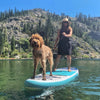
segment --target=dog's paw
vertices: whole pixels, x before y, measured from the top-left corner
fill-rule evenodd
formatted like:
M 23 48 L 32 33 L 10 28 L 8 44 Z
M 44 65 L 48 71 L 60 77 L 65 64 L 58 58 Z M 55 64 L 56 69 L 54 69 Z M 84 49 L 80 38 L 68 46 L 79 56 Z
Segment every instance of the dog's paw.
M 41 80 L 46 80 L 46 78 L 44 78 Z

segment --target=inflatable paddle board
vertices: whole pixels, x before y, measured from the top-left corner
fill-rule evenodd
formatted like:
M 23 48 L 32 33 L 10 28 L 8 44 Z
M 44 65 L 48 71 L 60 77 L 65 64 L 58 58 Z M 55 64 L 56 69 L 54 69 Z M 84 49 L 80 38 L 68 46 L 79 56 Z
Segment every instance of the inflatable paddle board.
M 46 80 L 42 80 L 42 74 L 39 74 L 35 76 L 35 79 L 32 79 L 30 78 L 25 81 L 25 86 L 30 87 L 41 88 L 45 88 L 52 87 L 61 86 L 66 84 L 74 80 L 79 74 L 79 72 L 77 68 L 71 68 L 71 72 L 68 72 L 68 68 L 58 68 L 60 69 L 56 69 L 56 71 L 52 72 L 53 76 L 50 76 L 50 72 L 46 72 Z

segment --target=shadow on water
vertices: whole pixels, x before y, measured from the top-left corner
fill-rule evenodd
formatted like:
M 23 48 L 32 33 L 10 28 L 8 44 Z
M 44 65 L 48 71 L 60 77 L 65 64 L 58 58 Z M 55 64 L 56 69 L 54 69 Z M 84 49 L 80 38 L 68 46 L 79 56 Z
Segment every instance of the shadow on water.
M 53 91 L 54 93 L 53 89 L 49 88 L 45 89 L 35 89 L 29 88 L 31 89 L 27 88 L 25 89 L 25 93 L 26 93 L 28 98 L 30 99 L 28 100 L 54 100 L 53 97 Z

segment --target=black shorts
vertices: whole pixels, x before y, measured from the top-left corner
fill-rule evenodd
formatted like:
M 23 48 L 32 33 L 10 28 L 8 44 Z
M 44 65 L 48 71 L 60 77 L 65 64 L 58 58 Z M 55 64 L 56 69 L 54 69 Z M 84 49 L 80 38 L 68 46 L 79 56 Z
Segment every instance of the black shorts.
M 72 53 L 72 43 L 69 39 L 69 41 L 59 41 L 58 46 L 58 55 L 71 55 Z

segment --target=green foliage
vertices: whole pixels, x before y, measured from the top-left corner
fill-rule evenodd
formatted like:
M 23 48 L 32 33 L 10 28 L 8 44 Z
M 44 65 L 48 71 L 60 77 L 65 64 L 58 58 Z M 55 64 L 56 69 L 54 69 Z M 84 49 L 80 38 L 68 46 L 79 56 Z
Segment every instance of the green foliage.
M 35 33 L 38 33 L 43 37 L 45 44 L 52 48 L 53 48 L 54 42 L 57 32 L 58 28 L 60 28 L 60 20 L 61 22 L 63 18 L 68 17 L 63 12 L 60 16 L 54 13 L 49 13 L 49 11 L 46 13 L 45 14 L 40 12 L 41 14 L 41 16 L 34 16 L 36 15 L 32 12 L 27 10 L 28 11 L 23 10 L 19 11 L 15 8 L 14 10 L 10 9 L 8 10 L 10 11 L 0 12 L 0 21 L 4 21 L 5 19 L 9 19 L 11 17 L 16 17 L 14 18 L 15 20 L 17 16 L 25 16 L 29 14 L 31 15 L 31 16 L 34 20 L 32 22 L 28 21 L 22 21 L 21 27 L 20 24 L 20 20 L 19 23 L 19 27 L 17 28 L 13 31 L 9 30 L 9 27 L 8 29 L 2 24 L 0 24 L 1 25 L 0 30 L 0 56 L 5 57 L 7 56 L 8 58 L 11 54 L 11 57 L 13 57 L 20 54 L 21 56 L 22 54 L 22 58 L 27 57 L 27 58 L 32 57 L 31 50 L 29 43 L 29 40 L 27 39 L 22 38 L 18 40 L 14 39 L 14 35 L 10 41 L 11 36 L 9 39 L 8 35 L 10 32 L 12 33 L 16 31 L 21 32 L 30 36 Z M 76 15 L 76 18 L 73 18 L 69 17 L 69 19 L 71 22 L 71 26 L 73 30 L 73 34 L 79 38 L 81 38 L 86 42 L 91 45 L 91 49 L 92 47 L 97 51 L 99 51 L 98 45 L 100 45 L 99 42 L 94 41 L 91 37 L 88 36 L 88 30 L 91 30 L 100 31 L 100 19 L 90 18 L 92 17 L 84 15 L 81 13 Z M 76 47 L 73 51 L 73 55 L 76 57 L 81 55 L 77 53 L 79 52 Z M 86 29 L 85 32 L 83 27 L 82 29 L 82 25 L 86 25 Z M 35 12 L 38 11 L 38 12 L 40 11 L 36 9 L 34 10 Z M 85 47 L 83 44 L 82 49 L 85 49 Z M 12 29 L 14 29 L 13 27 Z
M 81 14 L 83 13 L 78 13 L 80 14 L 76 16 L 77 20 L 85 24 L 90 25 L 91 23 L 91 17 L 90 16 L 86 17 L 88 16 Z
M 23 48 L 23 49 L 25 52 L 28 51 L 29 47 L 29 40 L 22 38 L 19 40 L 21 48 Z
M 32 52 L 28 52 L 28 53 L 23 52 L 22 54 L 21 52 L 21 58 L 32 58 L 33 57 Z
M 89 16 L 91 15 L 88 16 L 81 14 L 83 13 L 78 13 L 80 14 L 76 16 L 77 20 L 78 21 L 84 24 L 88 25 L 88 28 L 95 31 L 100 31 L 100 23 L 99 19 L 96 19 Z M 98 24 L 97 25 L 97 23 L 98 23 Z
M 14 36 L 12 36 L 11 43 L 11 51 L 13 52 L 15 49 L 15 41 Z
M 30 37 L 32 34 L 33 33 L 36 31 L 33 29 L 34 24 L 33 26 L 33 23 L 27 23 L 25 24 L 24 25 L 24 26 L 22 30 L 22 32 L 28 34 Z
M 39 22 L 36 28 L 37 33 L 40 33 L 41 31 L 41 20 L 39 20 Z
M 6 41 L 5 35 L 3 27 L 1 27 L 0 30 L 0 54 L 2 55 L 3 50 L 4 46 L 4 45 Z
M 28 10 L 23 10 L 25 11 L 22 10 L 20 11 L 15 8 L 14 10 L 10 9 L 8 10 L 10 11 L 0 12 L 0 21 L 2 21 L 10 17 L 23 16 L 28 15 Z
M 81 56 L 83 57 L 81 58 L 89 58 L 91 57 L 85 54 Z
M 15 49 L 13 52 L 12 51 L 10 57 L 14 57 L 18 55 L 19 54 L 18 50 Z
M 72 50 L 72 56 L 73 54 L 75 58 L 76 57 L 78 56 L 78 51 L 76 47 Z
M 80 29 L 76 23 L 72 23 L 72 26 L 73 32 L 76 36 L 81 37 L 84 35 L 83 30 L 81 28 Z
M 3 34 L 0 34 L 0 54 L 2 54 L 2 52 L 4 44 Z
M 28 57 L 27 53 L 22 53 L 21 56 L 21 58 L 28 58 Z
M 51 43 L 53 39 L 52 39 L 54 35 L 55 31 L 54 32 L 55 28 L 55 27 L 52 23 L 51 18 L 48 14 L 48 17 L 46 21 L 45 26 L 40 27 L 41 30 L 43 30 L 39 32 L 41 36 L 42 35 L 44 39 L 46 45 L 50 46 Z

